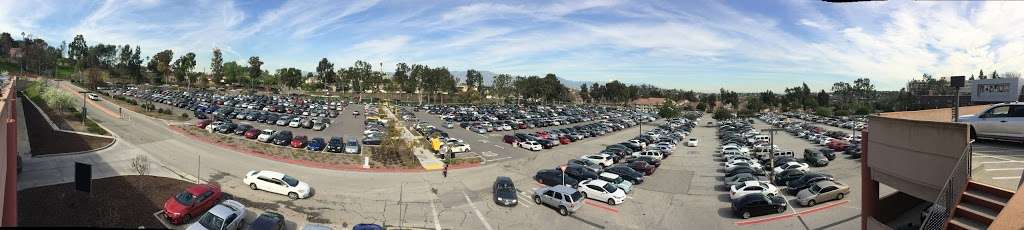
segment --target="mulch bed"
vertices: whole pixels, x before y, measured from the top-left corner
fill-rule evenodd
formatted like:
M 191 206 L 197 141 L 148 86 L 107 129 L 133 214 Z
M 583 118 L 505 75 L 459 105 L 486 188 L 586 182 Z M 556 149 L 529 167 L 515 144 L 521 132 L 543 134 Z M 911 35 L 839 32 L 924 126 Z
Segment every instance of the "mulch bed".
M 28 189 L 18 192 L 18 221 L 19 227 L 89 227 L 112 228 L 137 228 L 144 225 L 146 229 L 153 228 L 161 229 L 165 228 L 152 214 L 161 210 L 164 201 L 178 191 L 182 191 L 193 183 L 175 179 L 151 176 L 120 176 L 93 180 L 91 194 L 74 190 L 74 183 L 68 183 Z
M 23 108 L 25 115 L 25 122 L 31 148 L 31 154 L 36 155 L 42 155 L 73 152 L 92 150 L 104 147 L 114 141 L 112 138 L 106 138 L 54 131 L 43 117 L 40 111 L 34 108 L 26 97 L 21 97 L 23 104 Z

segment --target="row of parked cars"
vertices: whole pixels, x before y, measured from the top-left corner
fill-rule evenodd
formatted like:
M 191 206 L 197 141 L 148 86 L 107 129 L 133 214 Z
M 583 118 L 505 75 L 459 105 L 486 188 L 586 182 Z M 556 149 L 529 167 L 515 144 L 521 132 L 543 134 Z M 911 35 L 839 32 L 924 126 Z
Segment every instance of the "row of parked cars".
M 816 125 L 807 122 L 787 120 L 783 116 L 770 113 L 766 113 L 759 116 L 760 119 L 778 128 L 782 128 L 792 135 L 799 138 L 805 139 L 817 145 L 824 146 L 815 150 L 824 154 L 832 156 L 837 152 L 846 154 L 855 159 L 860 158 L 861 136 L 855 133 L 851 134 L 840 131 L 824 129 Z
M 781 115 L 792 118 L 798 118 L 802 120 L 819 123 L 842 128 L 860 131 L 867 127 L 866 123 L 868 118 L 865 116 L 845 116 L 825 117 L 812 114 L 797 112 L 786 112 L 781 114 Z
M 652 176 L 663 160 L 672 155 L 679 143 L 686 140 L 686 136 L 696 124 L 684 119 L 671 121 L 632 139 L 619 143 L 610 145 L 600 152 L 581 156 L 555 168 L 539 170 L 532 179 L 546 186 L 535 191 L 533 197 L 535 203 L 543 204 L 556 209 L 561 216 L 569 215 L 580 208 L 584 199 L 591 199 L 611 205 L 623 204 L 626 194 L 632 192 L 635 186 L 643 183 L 646 176 Z M 515 197 L 504 196 L 497 188 L 494 196 L 499 205 L 513 205 L 516 203 L 507 201 Z
M 739 217 L 748 218 L 755 216 L 784 212 L 789 204 L 782 191 L 796 195 L 796 199 L 801 205 L 810 206 L 827 201 L 843 199 L 849 192 L 849 187 L 837 181 L 829 174 L 811 171 L 810 166 L 823 166 L 835 156 L 829 157 L 814 149 L 805 149 L 804 159 L 797 159 L 791 151 L 779 150 L 777 146 L 766 146 L 767 140 L 756 138 L 760 134 L 749 121 L 737 120 L 719 121 L 718 133 L 721 144 L 719 151 L 724 162 L 724 185 L 728 187 L 733 212 Z M 750 149 L 756 145 L 762 149 L 768 148 L 767 155 L 753 155 Z M 769 174 L 773 175 L 773 180 L 769 180 Z M 756 137 L 754 138 L 736 138 L 738 137 Z
M 634 116 L 620 117 L 587 124 L 576 125 L 571 127 L 566 127 L 529 133 L 514 133 L 503 136 L 503 141 L 513 146 L 533 151 L 539 151 L 543 149 L 549 149 L 561 145 L 569 144 L 587 138 L 601 136 L 613 132 L 638 125 L 643 122 L 650 122 L 655 120 L 654 116 L 640 115 Z
M 227 230 L 242 229 L 244 224 L 245 229 L 262 230 L 266 229 L 281 230 L 287 229 L 284 215 L 270 211 L 265 212 L 257 216 L 252 222 L 247 225 L 245 219 L 247 213 L 246 206 L 233 198 L 230 194 L 223 192 L 219 184 L 196 184 L 172 195 L 163 203 L 162 217 L 172 224 L 177 225 L 189 224 L 187 230 Z M 261 190 L 286 196 L 293 200 L 309 198 L 313 195 L 313 190 L 310 185 L 295 178 L 279 172 L 262 170 L 248 172 L 243 180 L 244 184 L 254 190 Z M 320 224 L 307 224 L 302 227 L 303 230 L 331 230 L 328 226 Z M 353 229 L 370 230 L 383 229 L 380 225 L 372 224 L 357 224 Z
M 359 154 L 361 151 L 361 144 L 357 139 L 353 138 L 345 140 L 341 137 L 336 136 L 326 140 L 321 137 L 316 137 L 310 138 L 303 135 L 295 135 L 289 130 L 284 130 L 260 129 L 248 124 L 238 124 L 234 123 L 229 120 L 220 120 L 204 119 L 197 122 L 195 127 L 212 132 L 243 137 L 246 139 L 282 146 L 287 146 L 298 149 L 304 149 L 317 152 L 324 151 L 334 153 L 340 153 Z

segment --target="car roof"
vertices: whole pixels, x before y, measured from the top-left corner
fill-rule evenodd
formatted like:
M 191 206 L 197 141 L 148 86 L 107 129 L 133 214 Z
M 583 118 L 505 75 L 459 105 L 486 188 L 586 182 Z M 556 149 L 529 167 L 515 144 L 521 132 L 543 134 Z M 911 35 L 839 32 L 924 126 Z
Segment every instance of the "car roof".
M 603 172 L 599 174 L 601 177 L 605 177 L 611 179 L 619 178 L 620 176 L 616 174 L 613 173 Z
M 208 184 L 198 184 L 190 186 L 186 190 L 186 191 L 192 194 L 196 194 L 197 195 L 202 193 L 212 188 L 213 187 Z
M 745 181 L 743 185 L 743 187 L 748 186 L 761 186 L 761 182 L 757 181 Z
M 283 178 L 284 174 L 282 173 L 277 172 L 273 171 L 262 170 L 257 173 L 258 176 L 261 176 L 275 178 Z
M 572 194 L 576 192 L 577 192 L 577 190 L 565 185 L 558 185 L 550 187 L 548 189 L 553 191 L 565 194 Z
M 240 203 L 236 201 L 232 200 L 226 200 L 212 208 L 208 212 L 212 214 L 222 218 L 226 217 L 231 214 L 236 213 L 240 209 L 244 209 L 244 206 Z
M 587 184 L 592 184 L 597 186 L 602 187 L 610 183 L 607 182 L 602 180 L 588 180 Z

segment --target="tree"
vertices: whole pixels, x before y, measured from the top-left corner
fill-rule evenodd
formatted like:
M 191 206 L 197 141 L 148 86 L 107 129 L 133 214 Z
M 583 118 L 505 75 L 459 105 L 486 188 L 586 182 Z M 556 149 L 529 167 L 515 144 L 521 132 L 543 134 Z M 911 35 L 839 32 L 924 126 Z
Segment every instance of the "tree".
M 999 77 L 998 73 L 994 70 L 993 69 L 991 76 L 989 76 L 993 79 L 995 79 L 999 78 Z
M 734 118 L 734 115 L 730 112 L 722 108 L 719 108 L 714 111 L 713 116 L 712 118 L 716 120 L 726 120 Z
M 247 72 L 248 71 L 246 67 L 240 65 L 234 61 L 224 63 L 223 68 L 225 81 L 228 83 L 238 84 L 239 83 L 244 82 L 244 77 Z
M 169 50 L 164 50 L 154 55 L 151 61 L 152 70 L 160 74 L 159 80 L 155 80 L 154 83 L 163 83 L 171 73 L 172 69 L 171 62 L 173 58 L 173 51 Z
M 508 74 L 499 74 L 494 77 L 493 81 L 494 95 L 501 97 L 506 97 L 510 95 L 512 91 L 512 76 Z
M 215 85 L 223 83 L 224 72 L 223 67 L 223 62 L 222 53 L 219 48 L 214 48 L 212 54 L 210 70 L 211 70 L 211 78 Z
M 261 69 L 261 67 L 264 63 L 260 60 L 259 56 L 251 56 L 248 61 L 249 65 L 248 70 L 249 74 L 248 74 L 250 81 L 254 81 L 258 79 L 259 79 L 263 72 Z M 252 86 L 252 83 L 250 83 L 250 86 Z
M 177 59 L 174 63 L 174 72 L 175 80 L 179 85 L 183 83 L 182 82 L 187 80 L 186 84 L 190 84 L 196 79 L 186 79 L 194 77 L 191 73 L 194 68 L 196 64 L 195 59 L 195 54 L 190 52 L 182 56 Z
M 1003 73 L 1002 77 L 1007 78 L 1021 78 L 1021 74 L 1018 72 L 1006 72 L 1004 73 Z
M 820 106 L 829 106 L 830 99 L 830 95 L 826 92 L 823 90 L 822 90 L 817 94 L 816 99 L 816 100 Z
M 0 33 L 0 56 L 8 54 L 10 49 L 14 47 L 15 42 L 11 35 L 6 32 L 2 32 L 4 33 Z
M 815 114 L 819 116 L 828 117 L 834 116 L 833 115 L 833 109 L 830 107 L 822 106 L 818 106 L 820 107 L 815 108 Z
M 466 73 L 466 77 L 465 82 L 468 90 L 471 91 L 479 91 L 479 89 L 482 85 L 483 83 L 482 74 L 478 71 L 473 69 L 469 69 Z
M 398 85 L 399 90 L 405 93 L 414 93 L 416 90 L 416 79 L 411 76 L 412 68 L 408 64 L 404 63 L 398 63 L 392 77 L 393 82 Z
M 76 70 L 80 70 L 84 68 L 85 62 L 85 58 L 89 48 L 85 40 L 83 35 L 80 34 L 75 36 L 72 42 L 69 46 L 69 58 L 74 61 Z
M 334 64 L 329 61 L 325 58 L 322 58 L 318 63 L 316 70 L 318 82 L 322 83 L 325 85 L 329 84 L 333 84 L 336 80 L 336 75 L 334 71 Z
M 300 86 L 303 81 L 303 77 L 300 69 L 292 68 L 280 68 L 276 72 L 277 77 L 281 84 L 293 89 Z
M 988 78 L 985 74 L 982 68 L 980 71 L 979 69 L 979 73 L 978 78 L 981 79 L 986 79 Z
M 658 116 L 662 118 L 674 118 L 679 116 L 680 114 L 680 110 L 677 105 L 673 102 L 669 100 L 665 100 L 659 108 L 658 112 Z
M 588 87 L 586 84 L 581 84 L 580 87 L 579 95 L 584 102 L 588 102 L 590 101 L 589 99 L 590 95 Z

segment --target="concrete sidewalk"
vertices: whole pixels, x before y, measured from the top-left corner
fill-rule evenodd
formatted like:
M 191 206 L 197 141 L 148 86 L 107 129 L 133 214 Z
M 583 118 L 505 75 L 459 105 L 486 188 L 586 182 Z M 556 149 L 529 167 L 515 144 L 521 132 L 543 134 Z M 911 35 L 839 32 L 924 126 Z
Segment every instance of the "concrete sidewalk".
M 430 151 L 422 148 L 418 146 L 414 146 L 413 153 L 421 165 L 426 170 L 440 170 L 444 168 L 444 163 Z M 394 122 L 397 128 L 398 126 L 402 133 L 402 138 L 409 142 L 415 142 L 416 137 L 393 112 L 390 107 L 385 108 L 386 116 Z

